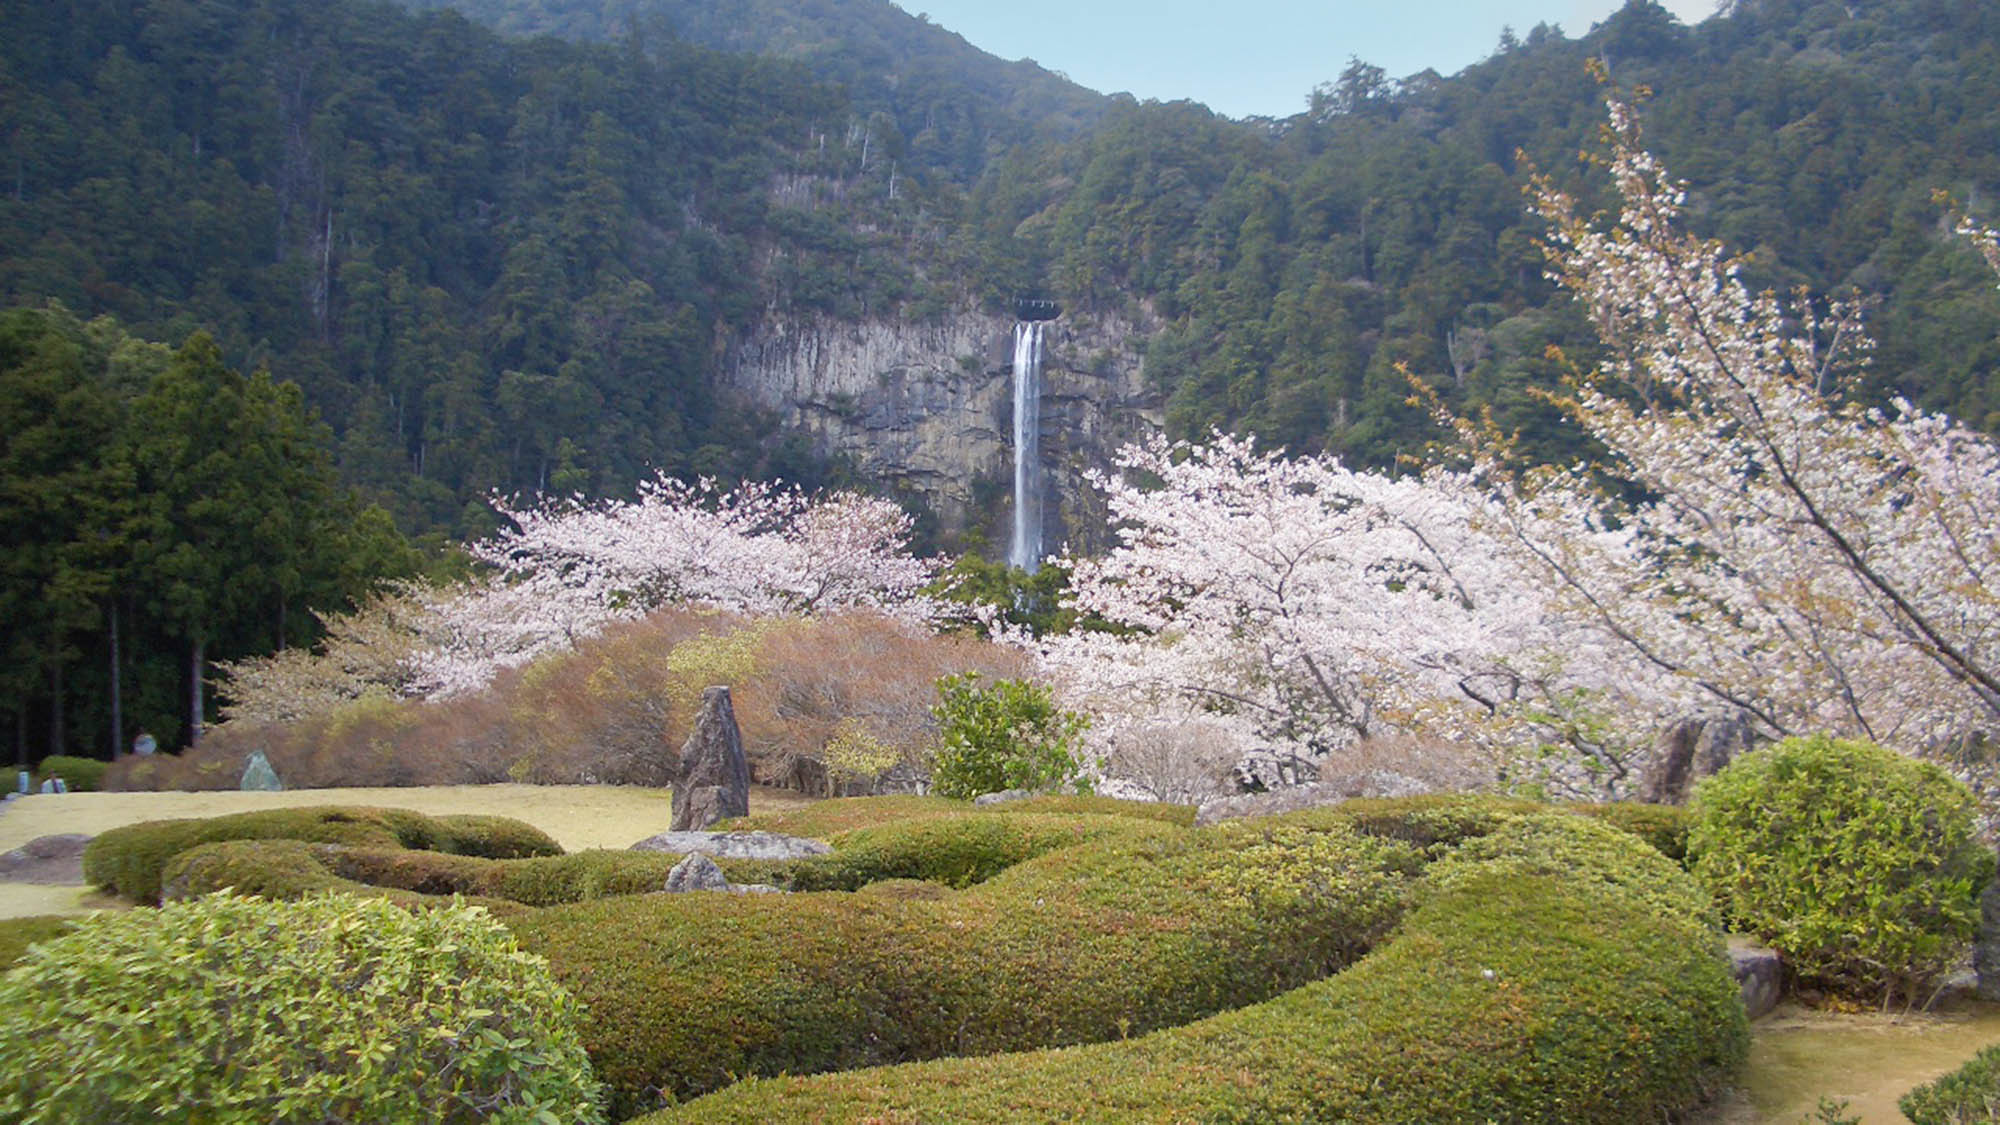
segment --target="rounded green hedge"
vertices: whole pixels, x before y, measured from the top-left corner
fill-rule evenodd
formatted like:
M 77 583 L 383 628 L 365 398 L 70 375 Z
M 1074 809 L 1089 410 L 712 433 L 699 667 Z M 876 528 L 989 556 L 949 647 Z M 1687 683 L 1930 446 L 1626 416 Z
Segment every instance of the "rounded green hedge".
M 940 1056 L 1099 1041 L 1169 1026 L 1259 1000 L 1337 970 L 1365 952 L 1401 913 L 1418 857 L 1406 846 L 1360 836 L 1344 826 L 1242 825 L 1195 831 L 1155 825 L 1156 831 L 1070 846 L 1029 860 L 969 890 L 932 900 L 903 895 L 665 896 L 613 899 L 543 910 L 513 923 L 525 947 L 541 952 L 593 1013 L 585 1040 L 620 1113 L 658 1106 L 656 1091 L 687 1098 L 751 1074 L 802 1073 Z
M 504 926 L 469 907 L 412 913 L 387 902 L 334 895 L 291 903 L 218 895 L 156 910 L 97 914 L 33 950 L 0 981 L 0 1119 L 27 1125 L 149 1120 L 222 1124 L 359 1121 L 389 1125 L 472 1122 L 602 1122 L 599 1091 L 575 1028 L 577 1008 L 539 959 L 521 952 Z
M 1652 860 L 1636 840 L 1608 836 L 1577 819 L 1550 819 L 1518 834 L 1520 848 L 1496 842 L 1487 856 L 1441 867 L 1445 878 L 1379 947 L 1343 972 L 1261 1003 L 1127 1041 L 801 1077 L 754 1079 L 646 1118 L 642 1122 L 895 1121 L 1010 1122 L 1093 1120 L 1128 1122 L 1553 1122 L 1616 1125 L 1678 1118 L 1703 1103 L 1741 1063 L 1748 1045 L 1745 1017 L 1716 933 L 1656 904 L 1693 897 L 1684 874 Z M 1542 858 L 1614 848 L 1631 877 L 1613 882 L 1586 868 L 1562 871 Z
M 41 760 L 33 777 L 34 788 L 38 791 L 43 781 L 58 777 L 62 778 L 69 792 L 93 792 L 101 789 L 103 777 L 110 764 L 102 760 L 65 755 L 51 755 Z
M 1923 980 L 1946 969 L 1977 930 L 1979 891 L 1993 872 L 1993 853 L 1976 838 L 1977 804 L 1972 792 L 1937 766 L 1904 757 L 1870 743 L 1819 737 L 1794 739 L 1748 754 L 1697 787 L 1690 804 L 1695 818 L 1689 844 L 1690 869 L 1708 886 L 1732 925 L 1778 949 L 1791 973 L 1837 990 L 1911 994 Z
M 92 884 L 143 904 L 160 902 L 163 871 L 177 854 L 213 841 L 280 839 L 385 849 L 410 848 L 499 859 L 563 854 L 560 845 L 537 828 L 509 818 L 476 815 L 433 817 L 407 810 L 360 807 L 321 806 L 272 810 L 201 819 L 162 820 L 121 827 L 99 835 L 87 845 L 83 858 L 84 877 Z

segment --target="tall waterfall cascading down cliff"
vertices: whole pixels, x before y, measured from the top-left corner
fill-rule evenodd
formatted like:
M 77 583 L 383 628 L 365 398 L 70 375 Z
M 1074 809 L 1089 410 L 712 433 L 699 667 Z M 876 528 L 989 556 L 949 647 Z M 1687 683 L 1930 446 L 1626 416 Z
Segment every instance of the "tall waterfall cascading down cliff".
M 1042 553 L 1041 480 L 1039 461 L 1039 428 L 1043 326 L 1039 321 L 1022 321 L 1015 325 L 1013 363 L 1014 409 L 1014 524 L 1008 559 L 1010 565 L 1033 573 L 1038 568 Z

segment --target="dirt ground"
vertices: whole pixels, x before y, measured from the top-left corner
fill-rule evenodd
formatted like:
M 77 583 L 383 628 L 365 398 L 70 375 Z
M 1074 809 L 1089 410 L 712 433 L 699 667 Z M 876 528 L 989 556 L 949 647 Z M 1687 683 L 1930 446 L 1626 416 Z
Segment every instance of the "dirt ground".
M 24 796 L 0 806 L 0 853 L 10 852 L 39 837 L 69 833 L 96 835 L 113 828 L 154 819 L 209 817 L 265 809 L 329 804 L 403 808 L 434 815 L 471 813 L 510 816 L 543 829 L 569 851 L 597 848 L 622 849 L 669 828 L 672 798 L 667 788 L 501 785 L 410 788 L 361 788 L 259 792 L 80 793 Z M 0 881 L 0 917 L 79 912 L 118 905 L 82 886 L 52 886 Z M 813 800 L 789 791 L 752 788 L 751 813 L 778 812 Z

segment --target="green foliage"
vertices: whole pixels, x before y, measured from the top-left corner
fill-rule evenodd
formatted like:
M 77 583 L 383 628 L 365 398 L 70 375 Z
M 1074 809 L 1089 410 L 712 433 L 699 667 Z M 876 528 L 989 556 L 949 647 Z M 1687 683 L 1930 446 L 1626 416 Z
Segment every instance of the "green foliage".
M 66 916 L 39 915 L 34 916 L 0 919 L 0 970 L 10 967 L 20 960 L 32 945 L 68 933 L 77 919 Z
M 1074 1120 L 1081 1105 L 1103 1120 L 1146 1122 L 1356 1121 L 1399 1122 L 1558 1121 L 1583 1125 L 1672 1119 L 1698 1108 L 1745 1058 L 1748 1028 L 1716 934 L 1679 916 L 1661 916 L 1592 871 L 1526 873 L 1499 847 L 1489 859 L 1461 865 L 1370 954 L 1338 974 L 1257 1004 L 1148 1035 L 1072 1049 L 957 1059 L 832 1075 L 757 1079 L 641 1120 L 649 1125 L 814 1119 L 1021 1122 Z M 1567 817 L 1519 841 L 1542 854 L 1553 836 L 1573 831 L 1588 849 L 1619 839 L 1626 863 L 1659 864 L 1639 843 Z M 1687 877 L 1656 866 L 1660 879 L 1685 883 Z
M 1256 830 L 1188 830 L 1123 818 L 1080 818 L 1125 823 L 1118 834 L 1039 855 L 982 884 L 949 895 L 644 896 L 545 909 L 513 923 L 525 946 L 543 953 L 593 1012 L 586 1040 L 619 1114 L 652 1107 L 651 1088 L 685 1098 L 749 1074 L 801 1073 L 913 1059 L 1102 1041 L 1175 1024 L 1272 995 L 1337 970 L 1367 950 L 1400 914 L 1415 858 L 1408 849 L 1335 827 L 1268 835 Z M 940 824 L 913 826 L 912 840 L 942 848 Z M 962 824 L 985 839 L 1009 818 L 994 816 Z M 1055 835 L 1088 840 L 1090 827 L 1050 825 Z M 1274 886 L 1264 882 L 1274 870 L 1294 873 Z
M 58 777 L 63 779 L 68 790 L 72 792 L 93 792 L 100 789 L 102 780 L 109 763 L 101 760 L 63 755 L 49 755 L 38 764 L 33 780 L 37 788 L 46 780 Z
M 1685 861 L 1693 817 L 1690 811 L 1682 806 L 1650 804 L 1635 802 L 1575 803 L 1562 806 L 1575 813 L 1595 819 L 1641 838 L 1667 858 L 1680 864 Z
M 838 726 L 823 751 L 828 778 L 828 797 L 836 796 L 847 781 L 858 780 L 872 786 L 876 779 L 902 761 L 902 755 L 869 732 L 865 725 L 856 720 L 846 719 Z
M 1912 1089 L 1898 1101 L 1899 1108 L 1914 1125 L 1973 1125 L 1977 1123 L 2000 1122 L 2000 1044 L 1982 1050 L 1957 1070 Z
M 95 837 L 86 847 L 83 860 L 85 878 L 92 884 L 143 904 L 160 901 L 163 871 L 176 855 L 202 844 L 228 840 L 275 839 L 391 849 L 409 847 L 496 858 L 562 854 L 560 846 L 536 828 L 505 817 L 431 817 L 405 810 L 330 806 L 274 810 L 203 819 L 154 821 L 118 828 Z
M 289 904 L 218 895 L 149 911 L 100 913 L 80 922 L 74 931 L 38 946 L 0 982 L 0 1117 L 27 1125 L 136 1119 L 230 1123 L 359 1120 L 389 1123 L 478 1122 L 603 1122 L 598 1087 L 574 1026 L 581 1013 L 538 958 L 521 953 L 503 926 L 469 907 L 412 913 L 388 903 L 334 895 Z
M 1976 838 L 1976 798 L 1937 766 L 1913 760 L 1868 743 L 1817 736 L 1791 739 L 1744 756 L 1698 787 L 1690 804 L 1695 820 L 1689 843 L 1690 870 L 1709 888 L 1732 925 L 1754 934 L 1784 955 L 1791 972 L 1838 989 L 1910 995 L 1921 981 L 1945 969 L 1977 929 L 1977 893 L 1992 874 L 1993 854 Z
M 943 797 L 964 798 L 1011 789 L 1040 789 L 1071 781 L 1080 771 L 1081 735 L 1089 723 L 1086 716 L 1057 707 L 1050 687 L 1023 680 L 1000 680 L 987 687 L 976 673 L 945 677 L 937 682 L 939 700 L 932 710 L 939 727 L 939 743 L 932 765 L 934 791 Z M 1079 792 L 1088 791 L 1086 782 L 1076 781 Z
M 1566 875 L 1573 879 L 1601 880 L 1614 896 L 1644 912 L 1708 929 L 1718 919 L 1707 892 L 1670 858 L 1651 846 L 1633 847 L 1635 839 L 1644 840 L 1642 835 L 1568 812 L 1552 811 L 1506 817 L 1490 833 L 1468 840 L 1429 869 L 1426 882 L 1432 891 L 1445 891 L 1497 871 L 1515 875 Z
M 1076 610 L 1063 604 L 1070 571 L 1058 563 L 1050 562 L 1031 573 L 968 551 L 954 559 L 951 566 L 933 583 L 930 592 L 945 600 L 971 606 L 986 606 L 1010 624 L 1023 627 L 1035 636 L 1065 632 L 1077 624 Z

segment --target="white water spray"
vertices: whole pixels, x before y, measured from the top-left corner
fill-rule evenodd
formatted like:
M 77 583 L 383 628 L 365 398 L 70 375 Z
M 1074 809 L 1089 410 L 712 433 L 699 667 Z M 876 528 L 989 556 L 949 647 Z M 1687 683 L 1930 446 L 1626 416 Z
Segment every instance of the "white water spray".
M 1027 321 L 1017 323 L 1014 333 L 1013 379 L 1014 383 L 1014 525 L 1008 560 L 1011 566 L 1033 572 L 1038 568 L 1042 553 L 1041 508 L 1039 461 L 1039 404 L 1043 338 L 1043 323 Z

